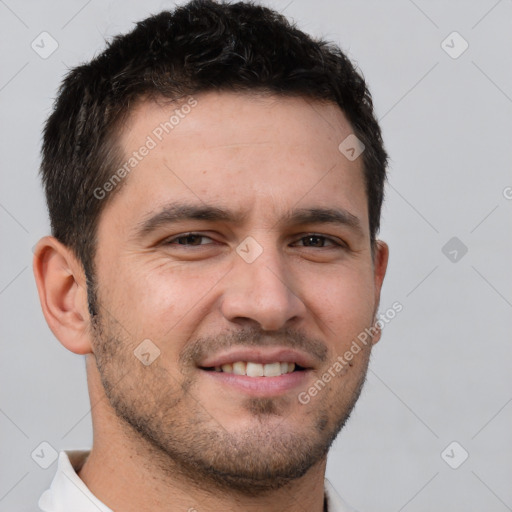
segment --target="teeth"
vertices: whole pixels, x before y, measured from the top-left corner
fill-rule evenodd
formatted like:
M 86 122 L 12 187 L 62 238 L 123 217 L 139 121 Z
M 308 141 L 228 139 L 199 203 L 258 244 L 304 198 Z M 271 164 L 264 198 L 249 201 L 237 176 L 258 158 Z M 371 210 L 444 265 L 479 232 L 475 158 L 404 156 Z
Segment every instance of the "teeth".
M 250 377 L 259 377 L 263 376 L 268 377 L 279 376 L 284 374 L 293 372 L 295 368 L 295 363 L 281 362 L 276 362 L 265 364 L 250 362 L 239 361 L 231 364 L 229 363 L 225 364 L 220 367 L 214 367 L 215 371 L 221 371 L 225 373 L 231 373 L 237 375 L 246 375 Z
M 246 372 L 247 376 L 254 377 L 260 377 L 264 375 L 264 369 L 262 364 L 261 364 L 249 362 L 247 363 Z
M 233 373 L 237 375 L 246 375 L 246 363 L 244 362 L 236 362 L 234 363 L 233 364 Z
M 264 376 L 268 377 L 281 375 L 281 363 L 277 362 L 275 363 L 265 364 L 263 367 L 263 372 Z

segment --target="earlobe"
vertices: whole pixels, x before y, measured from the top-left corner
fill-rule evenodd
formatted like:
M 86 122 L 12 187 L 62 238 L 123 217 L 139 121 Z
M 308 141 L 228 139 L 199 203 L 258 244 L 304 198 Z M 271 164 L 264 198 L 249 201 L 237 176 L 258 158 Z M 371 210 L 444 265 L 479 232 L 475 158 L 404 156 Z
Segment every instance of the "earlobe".
M 389 248 L 387 244 L 381 240 L 377 240 L 376 243 L 374 266 L 375 272 L 375 280 L 376 292 L 380 298 L 380 293 L 383 281 L 386 273 L 389 257 Z
M 378 326 L 376 317 L 380 301 L 381 290 L 387 268 L 389 257 L 389 248 L 387 244 L 381 240 L 377 240 L 376 243 L 374 258 L 374 273 L 375 295 L 375 328 L 377 329 L 377 333 L 373 337 L 372 341 L 374 345 L 380 340 L 382 332 L 379 324 Z
M 52 236 L 42 238 L 38 243 L 34 255 L 33 268 L 43 313 L 48 324 L 53 333 L 67 349 L 77 354 L 92 353 L 89 330 L 90 318 L 88 312 L 86 279 L 82 266 L 76 258 L 71 250 Z

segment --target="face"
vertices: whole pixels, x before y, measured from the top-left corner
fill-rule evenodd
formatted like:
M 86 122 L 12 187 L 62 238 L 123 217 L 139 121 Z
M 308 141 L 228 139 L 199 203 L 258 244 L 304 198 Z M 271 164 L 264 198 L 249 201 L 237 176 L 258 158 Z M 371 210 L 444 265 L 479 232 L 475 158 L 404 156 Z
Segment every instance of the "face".
M 334 363 L 374 321 L 385 265 L 381 245 L 372 259 L 361 157 L 350 162 L 337 147 L 353 130 L 337 106 L 303 99 L 228 93 L 207 93 L 173 106 L 146 102 L 137 106 L 120 139 L 130 170 L 119 191 L 102 213 L 98 228 L 96 261 L 97 309 L 93 345 L 101 380 L 113 410 L 135 438 L 153 447 L 158 464 L 202 481 L 206 478 L 244 492 L 278 487 L 323 461 L 329 447 L 349 415 L 364 382 L 371 346 L 368 342 L 341 371 Z M 305 404 L 304 395 L 324 376 L 323 383 Z

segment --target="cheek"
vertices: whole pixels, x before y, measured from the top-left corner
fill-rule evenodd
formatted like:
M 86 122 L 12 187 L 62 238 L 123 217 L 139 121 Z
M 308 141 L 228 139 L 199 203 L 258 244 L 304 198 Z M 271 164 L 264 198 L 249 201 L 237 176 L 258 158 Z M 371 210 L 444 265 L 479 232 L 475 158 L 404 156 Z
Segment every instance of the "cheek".
M 316 279 L 314 289 L 308 295 L 308 306 L 320 322 L 319 328 L 323 330 L 327 338 L 333 340 L 333 348 L 338 352 L 342 351 L 366 328 L 370 326 L 373 320 L 375 305 L 373 280 L 369 273 L 347 272 L 340 271 L 336 273 Z
M 118 268 L 118 272 L 108 280 L 109 300 L 111 306 L 123 318 L 127 328 L 138 336 L 164 342 L 170 337 L 175 337 L 178 331 L 180 338 L 185 340 L 197 325 L 199 316 L 206 315 L 214 293 L 215 285 L 225 273 L 213 268 L 186 267 L 155 259 L 155 261 L 147 263 L 143 266 L 126 263 Z

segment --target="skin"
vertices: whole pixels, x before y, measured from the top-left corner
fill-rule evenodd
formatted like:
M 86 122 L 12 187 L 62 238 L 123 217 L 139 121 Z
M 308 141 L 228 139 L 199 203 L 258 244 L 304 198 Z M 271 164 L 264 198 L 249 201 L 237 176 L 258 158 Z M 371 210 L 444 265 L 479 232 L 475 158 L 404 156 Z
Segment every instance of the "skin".
M 90 319 L 83 269 L 70 250 L 50 236 L 40 240 L 35 256 L 34 268 L 44 314 L 52 331 L 67 349 L 86 355 L 94 434 L 93 448 L 79 475 L 92 492 L 111 509 L 127 511 L 173 510 L 322 511 L 326 451 L 350 414 L 364 381 L 372 344 L 378 342 L 379 333 L 306 405 L 299 403 L 298 394 L 308 389 L 375 319 L 389 251 L 380 240 L 372 253 L 361 158 L 349 162 L 337 147 L 353 130 L 338 106 L 305 99 L 230 93 L 205 93 L 196 96 L 197 105 L 131 172 L 100 216 L 95 257 L 98 318 Z M 217 380 L 197 365 L 207 357 L 241 346 L 258 351 L 278 345 L 307 353 L 311 365 L 298 386 L 269 396 L 249 394 Z M 127 158 L 145 142 L 158 124 L 168 119 L 177 105 L 143 101 L 135 107 L 119 138 Z M 163 223 L 141 236 L 139 230 L 145 220 L 175 202 L 219 207 L 235 212 L 235 221 L 186 220 L 175 223 Z M 296 224 L 281 220 L 297 208 L 337 208 L 351 213 L 360 227 L 319 222 Z M 147 338 L 159 349 L 161 354 L 147 367 L 132 352 Z M 264 251 L 250 264 L 235 249 L 250 235 Z M 177 243 L 176 237 L 191 232 L 204 236 L 187 238 L 187 245 Z M 307 238 L 311 233 L 328 238 Z

